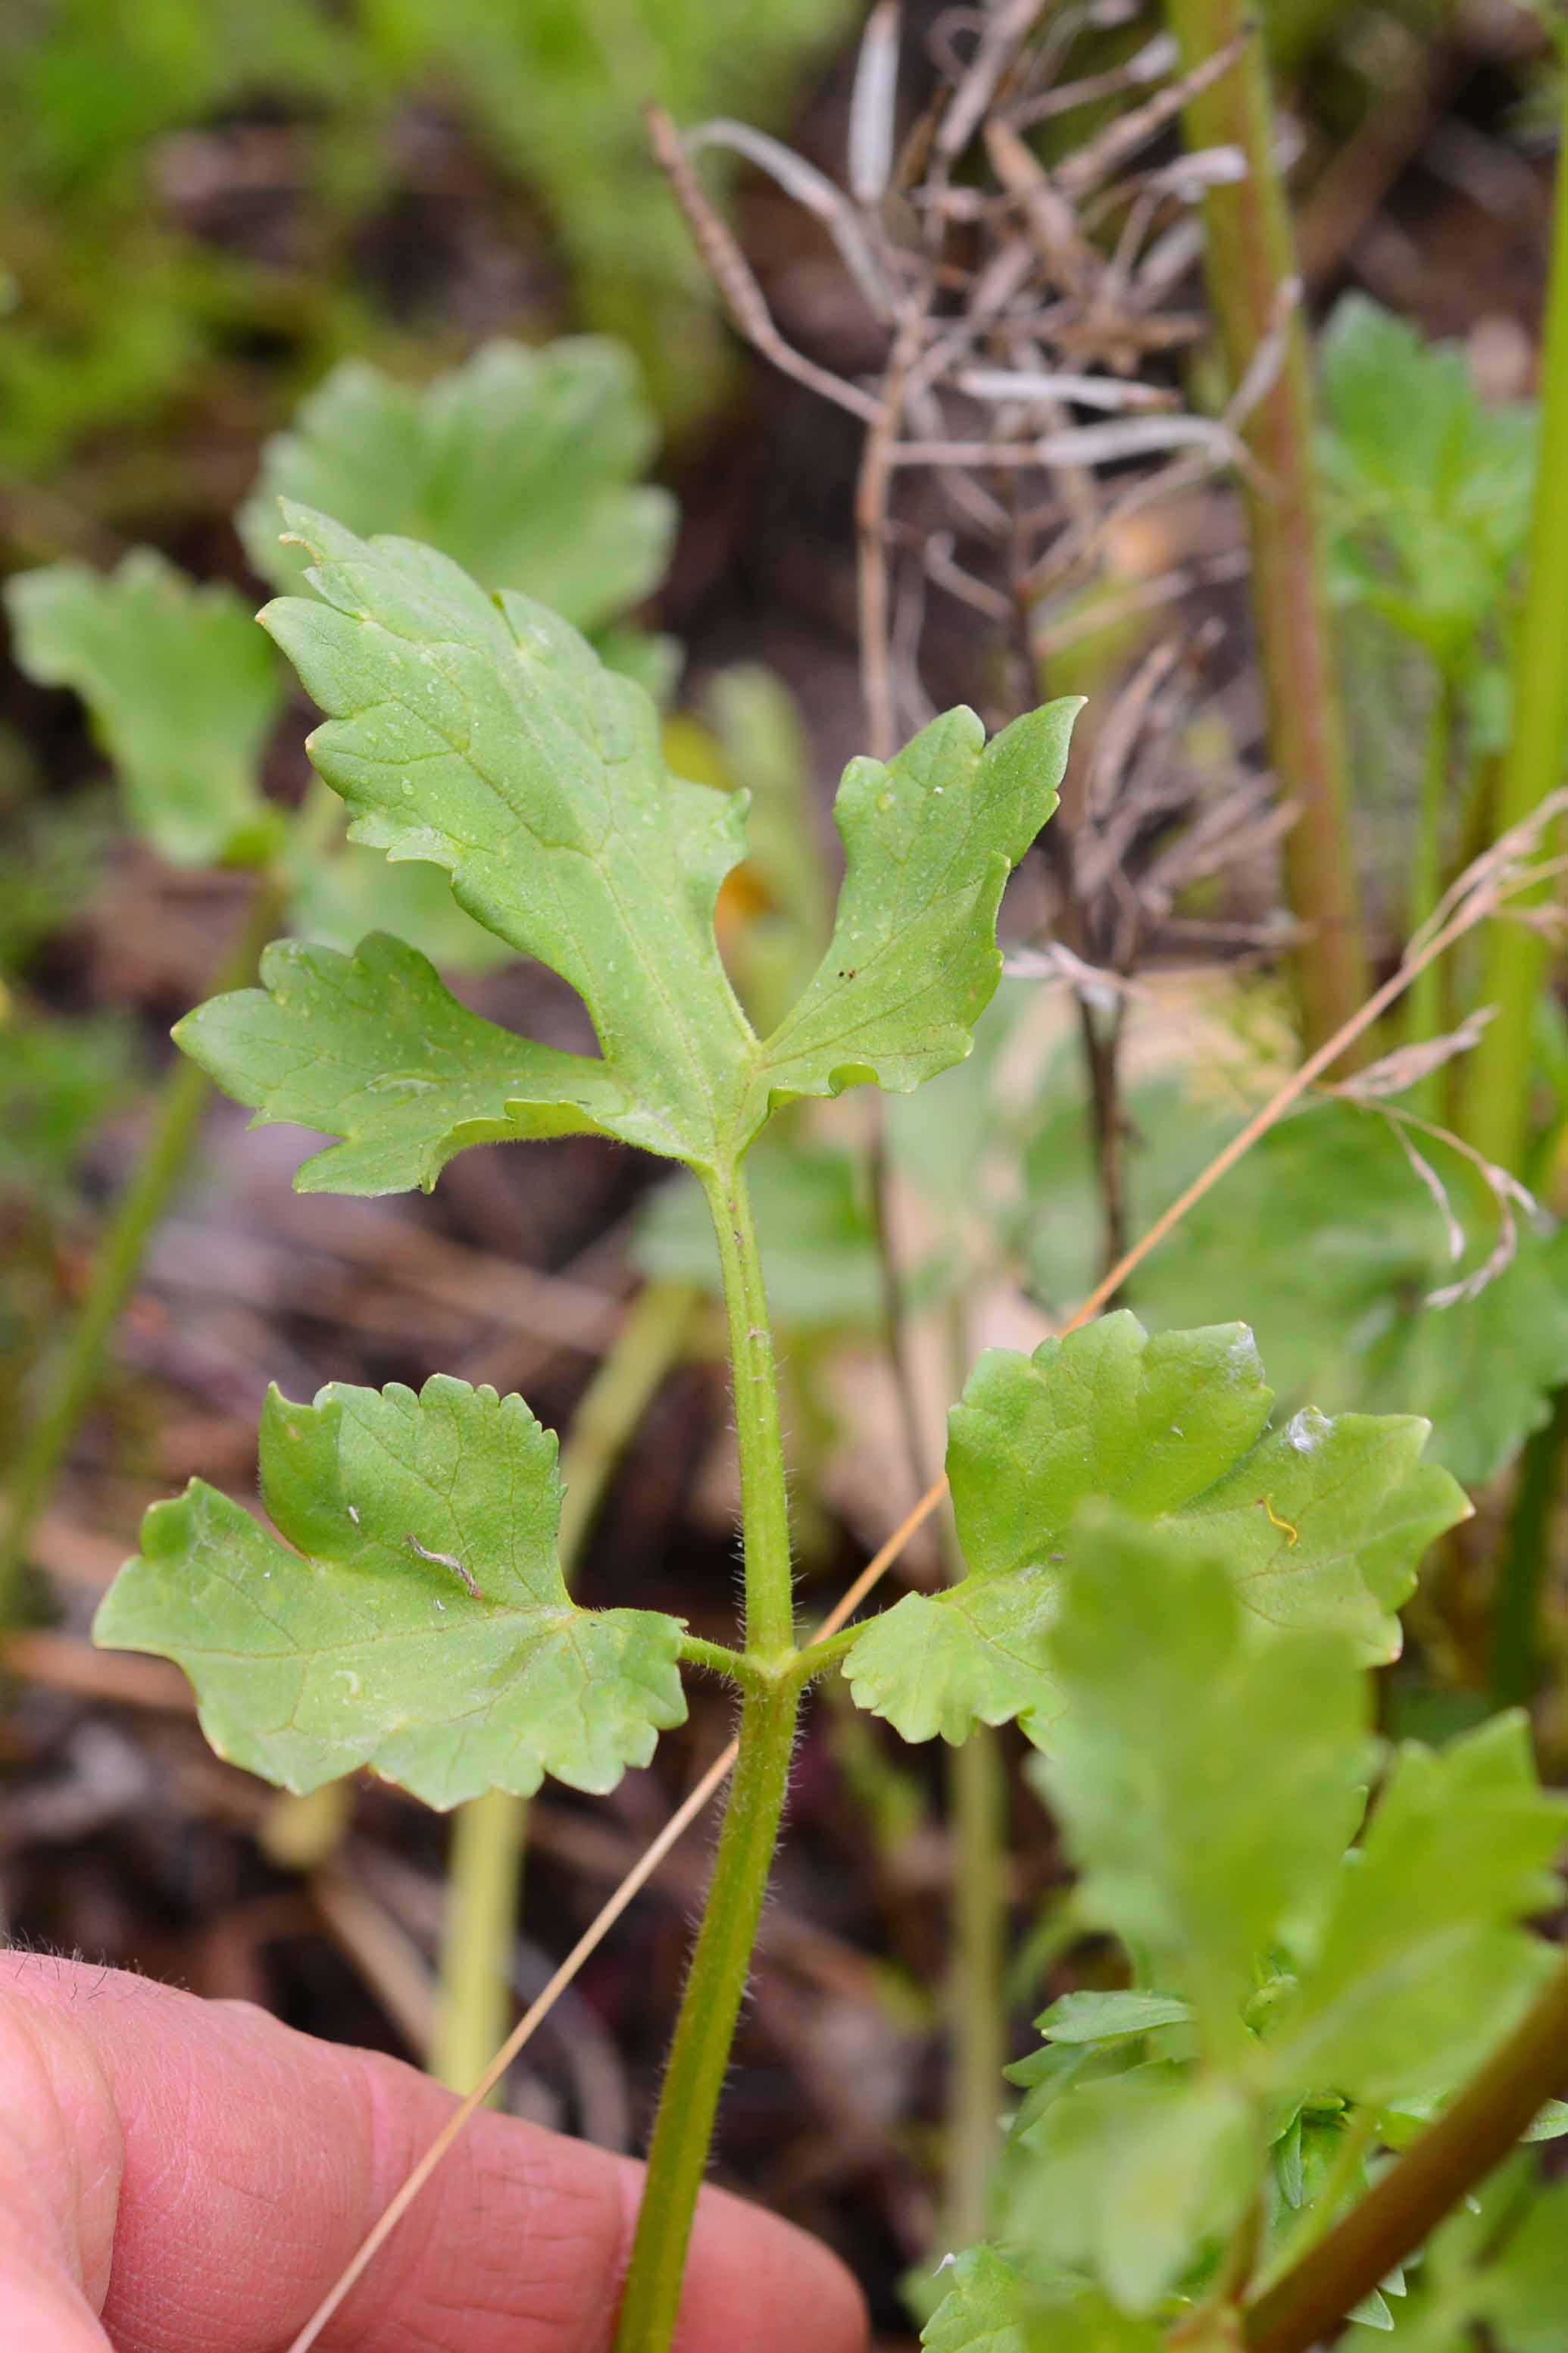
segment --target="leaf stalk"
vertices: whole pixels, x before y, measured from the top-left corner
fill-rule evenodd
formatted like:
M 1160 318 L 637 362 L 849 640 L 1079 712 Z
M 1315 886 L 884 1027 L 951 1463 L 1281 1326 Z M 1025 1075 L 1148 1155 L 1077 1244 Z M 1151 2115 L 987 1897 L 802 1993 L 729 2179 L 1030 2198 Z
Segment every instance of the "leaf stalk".
M 718 1241 L 734 1391 L 734 1410 L 741 1473 L 745 1585 L 746 1651 L 765 1664 L 795 1651 L 795 1635 L 787 1500 L 774 1351 L 753 1213 L 744 1176 L 739 1166 L 702 1176 Z
M 783 1814 L 799 1704 L 798 1692 L 781 1688 L 747 1695 L 741 1715 L 739 1755 L 705 1906 L 662 2090 L 614 2353 L 667 2353 L 674 2337 L 688 2246 Z

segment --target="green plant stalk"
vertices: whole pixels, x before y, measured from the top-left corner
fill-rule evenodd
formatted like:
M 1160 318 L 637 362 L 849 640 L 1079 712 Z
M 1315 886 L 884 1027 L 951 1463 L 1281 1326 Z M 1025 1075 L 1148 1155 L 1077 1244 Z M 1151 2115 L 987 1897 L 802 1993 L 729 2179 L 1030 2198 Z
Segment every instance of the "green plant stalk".
M 1295 955 L 1303 1040 L 1311 1051 L 1350 1018 L 1369 991 L 1349 822 L 1349 784 L 1340 691 L 1323 574 L 1314 465 L 1314 406 L 1305 328 L 1299 307 L 1285 324 L 1285 356 L 1273 384 L 1243 428 L 1258 476 L 1244 484 L 1251 538 L 1253 600 L 1268 700 L 1270 757 L 1281 796 L 1300 803 L 1300 814 L 1284 843 L 1290 907 L 1307 932 Z M 1206 63 L 1227 43 L 1243 38 L 1237 62 L 1189 101 L 1184 120 L 1189 146 L 1239 148 L 1248 166 L 1245 180 L 1207 190 L 1204 200 L 1208 288 L 1229 377 L 1236 385 L 1280 322 L 1280 297 L 1298 274 L 1289 210 L 1275 158 L 1275 123 L 1264 48 L 1248 0 L 1166 0 L 1166 14 L 1187 70 Z
M 717 1237 L 731 1367 L 742 1502 L 746 1651 L 763 1667 L 782 1663 L 795 1649 L 787 1500 L 777 1379 L 772 1332 L 753 1217 L 744 1176 L 739 1169 L 705 1175 L 703 1183 Z
M 1005 1946 L 1006 1920 L 1006 1773 L 1000 1736 L 978 1723 L 950 1760 L 947 1778 L 954 1846 L 951 1895 L 953 1943 L 948 2004 L 952 2045 L 943 2242 L 960 2249 L 984 2238 L 990 2222 L 989 2190 L 1000 2151 L 998 2084 L 1006 2062 Z
M 675 2331 L 688 2245 L 781 1822 L 805 1673 L 795 1638 L 784 1464 L 771 1332 L 748 1191 L 738 1166 L 704 1180 L 718 1238 L 731 1355 L 742 1489 L 749 1677 L 739 1725 L 739 1754 L 703 1915 L 660 2095 L 644 2193 L 616 2340 L 616 2353 L 668 2353 Z
M 521 1884 L 528 1801 L 507 1791 L 490 1791 L 458 1809 L 454 1818 L 435 2026 L 427 2058 L 430 2073 L 449 2088 L 465 2094 L 479 2079 L 509 2030 L 512 1992 L 511 1962 Z M 570 1587 L 587 1535 L 620 1460 L 687 1339 L 699 1295 L 690 1284 L 660 1281 L 645 1284 L 611 1348 L 577 1406 L 560 1461 L 564 1491 L 558 1541 L 561 1567 Z
M 799 1704 L 799 1692 L 782 1687 L 745 1699 L 740 1723 L 740 1751 L 699 1935 L 668 2061 L 648 2157 L 646 2184 L 616 2340 L 616 2353 L 667 2353 L 674 2336 L 688 2246 L 783 1814 Z
M 11 1471 L 9 1507 L 0 1556 L 0 1625 L 14 1623 L 20 1579 L 36 1523 L 69 1452 L 76 1433 L 100 1390 L 105 1351 L 139 1278 L 148 1244 L 190 1162 L 213 1087 L 205 1071 L 182 1055 L 160 1084 L 152 1130 L 100 1246 L 89 1290 L 75 1316 L 47 1392 Z M 252 982 L 260 953 L 277 929 L 286 897 L 286 884 L 280 877 L 268 877 L 258 886 L 242 933 L 216 983 L 215 994 Z
M 1436 907 L 1444 884 L 1444 835 L 1453 747 L 1457 690 L 1449 675 L 1438 675 L 1428 721 L 1405 913 L 1405 938 L 1413 937 Z M 1413 981 L 1405 1005 L 1404 1044 L 1425 1044 L 1442 1034 L 1445 971 L 1436 961 L 1424 968 Z M 1442 1086 L 1440 1074 L 1435 1073 L 1410 1091 L 1407 1100 L 1412 1109 L 1429 1119 L 1440 1116 Z
M 1562 783 L 1568 723 L 1568 665 L 1563 654 L 1563 616 L 1568 610 L 1568 85 L 1565 81 L 1540 393 L 1542 439 L 1525 578 L 1511 667 L 1512 731 L 1498 782 L 1494 830 L 1499 835 L 1529 819 L 1542 799 Z M 1459 1127 L 1467 1141 L 1495 1162 L 1521 1174 L 1528 1146 L 1532 1030 L 1536 1004 L 1548 978 L 1552 949 L 1544 937 L 1518 922 L 1493 922 L 1486 932 L 1479 1001 L 1497 1009 L 1468 1062 Z M 1562 835 L 1555 826 L 1542 850 Z
M 427 2071 L 450 2091 L 465 2095 L 476 2084 L 510 2029 L 513 1989 L 511 1964 L 521 1891 L 528 1800 L 507 1790 L 489 1790 L 458 1808 L 453 1817 L 447 1864 L 447 1897 L 433 2025 L 426 2057 Z M 499 2084 L 489 2095 L 495 2103 L 501 2094 Z
M 1355 2306 L 1423 2244 L 1437 2223 L 1510 2153 L 1546 2101 L 1568 2087 L 1568 1964 L 1561 1964 L 1520 2025 L 1444 2112 L 1331 2230 L 1243 2314 L 1243 2339 L 1248 2353 L 1302 2353 L 1325 2341 Z

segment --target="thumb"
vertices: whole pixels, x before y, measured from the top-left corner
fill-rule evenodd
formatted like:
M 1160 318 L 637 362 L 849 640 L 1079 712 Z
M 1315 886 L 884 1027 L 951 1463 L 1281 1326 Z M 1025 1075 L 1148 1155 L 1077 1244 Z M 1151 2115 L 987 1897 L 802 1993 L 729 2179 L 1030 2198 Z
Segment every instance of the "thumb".
M 52 2251 L 17 2291 L 55 2301 L 11 2307 L 13 2274 L 0 2264 L 0 2339 L 52 2353 L 102 2353 L 105 2331 L 119 2353 L 272 2353 L 302 2326 L 454 2105 L 451 2096 L 399 2062 L 316 2042 L 244 2005 L 209 2004 L 118 1972 L 13 1954 L 0 1973 L 0 2116 L 26 2109 L 31 2157 L 0 2174 L 0 2257 L 8 2246 L 7 2201 L 38 2184 L 56 2217 Z M 379 2353 L 437 2345 L 447 2353 L 606 2353 L 640 2195 L 640 2167 L 514 2119 L 481 2110 L 335 2317 L 321 2345 Z M 802 2313 L 810 2313 L 815 2353 L 862 2353 L 867 2327 L 858 2292 L 835 2258 L 804 2232 L 712 2190 L 700 2201 L 677 2339 L 678 2353 L 794 2353 Z

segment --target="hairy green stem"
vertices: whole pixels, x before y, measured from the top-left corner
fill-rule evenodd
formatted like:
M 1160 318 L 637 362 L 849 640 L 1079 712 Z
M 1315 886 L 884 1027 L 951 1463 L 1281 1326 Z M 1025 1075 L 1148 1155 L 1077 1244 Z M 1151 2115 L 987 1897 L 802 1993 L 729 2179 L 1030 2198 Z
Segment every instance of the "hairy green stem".
M 734 1409 L 741 1475 L 746 1606 L 746 1650 L 769 1665 L 779 1664 L 795 1649 L 787 1500 L 774 1352 L 753 1216 L 744 1176 L 739 1168 L 703 1178 L 719 1248 L 734 1389 Z
M 781 1686 L 766 1694 L 747 1695 L 741 1715 L 739 1758 L 661 2094 L 631 2261 L 614 2353 L 668 2353 L 673 2338 L 689 2237 L 777 1839 L 786 1792 L 800 1695 Z
M 1287 878 L 1292 911 L 1306 928 L 1296 962 L 1304 1041 L 1310 1050 L 1336 1031 L 1357 1009 L 1369 990 L 1348 817 L 1349 789 L 1339 683 L 1323 578 L 1313 449 L 1314 407 L 1306 332 L 1300 310 L 1282 320 L 1281 302 L 1297 274 L 1289 210 L 1276 160 L 1276 128 L 1263 45 L 1249 0 L 1166 0 L 1167 16 L 1187 70 L 1205 63 L 1232 40 L 1243 41 L 1237 62 L 1190 100 L 1184 121 L 1192 148 L 1234 147 L 1247 158 L 1247 177 L 1205 195 L 1207 281 L 1228 374 L 1237 385 L 1270 335 L 1284 330 L 1285 354 L 1274 382 L 1243 428 L 1258 476 L 1245 485 L 1253 557 L 1253 599 L 1268 699 L 1270 758 L 1281 795 L 1300 804 L 1300 814 L 1285 842 Z
M 1562 784 L 1568 724 L 1568 664 L 1563 658 L 1563 615 L 1568 611 L 1568 80 L 1565 77 L 1551 268 L 1547 295 L 1541 385 L 1542 437 L 1523 598 L 1511 659 L 1512 725 L 1498 784 L 1495 822 L 1498 836 L 1528 819 L 1545 797 Z M 1494 921 L 1487 929 L 1479 1001 L 1497 1009 L 1467 1064 L 1460 1125 L 1466 1140 L 1493 1161 L 1521 1172 L 1529 1140 L 1531 1059 L 1536 1004 L 1548 978 L 1552 948 L 1545 938 L 1522 923 Z
M 1444 2113 L 1400 2156 L 1373 2189 L 1244 2314 L 1244 2340 L 1248 2353 L 1304 2353 L 1323 2341 L 1357 2305 L 1423 2244 L 1434 2228 L 1515 2146 L 1546 2101 L 1568 2086 L 1568 1960 L 1563 1961 L 1520 2025 Z
M 10 1474 L 9 1508 L 0 1554 L 0 1625 L 15 1621 L 18 1579 L 26 1562 L 34 1526 L 100 1386 L 105 1351 L 138 1280 L 150 1239 L 189 1164 L 213 1087 L 201 1067 L 181 1056 L 161 1082 L 151 1133 L 100 1245 L 89 1288 L 76 1314 L 47 1392 Z M 287 891 L 280 878 L 268 878 L 258 886 L 243 930 L 214 986 L 216 994 L 253 981 L 258 955 L 279 925 Z
M 741 1708 L 738 1757 L 715 1862 L 659 2100 L 643 2199 L 616 2341 L 616 2353 L 668 2353 L 676 2325 L 688 2245 L 784 1805 L 803 1680 L 796 1671 L 784 1465 L 773 1345 L 751 1205 L 739 1168 L 705 1180 L 720 1250 L 734 1383 L 734 1409 L 741 1469 L 746 1602 L 746 1662 L 754 1677 Z
M 493 1790 L 458 1809 L 454 1820 L 447 1873 L 447 1905 L 440 1961 L 435 2027 L 427 2057 L 429 2071 L 449 2088 L 466 2094 L 479 2078 L 508 2031 L 512 1996 L 511 1958 L 516 1932 L 526 1825 L 526 1799 Z M 558 1538 L 558 1556 L 568 1584 L 616 1466 L 687 1338 L 699 1294 L 691 1285 L 663 1280 L 644 1285 L 611 1349 L 579 1401 L 561 1458 L 564 1491 Z
M 771 1689 L 779 1678 L 759 1671 L 745 1654 L 724 1644 L 685 1633 L 680 1640 L 680 1658 L 684 1662 L 710 1672 L 747 1690 L 761 1692 Z

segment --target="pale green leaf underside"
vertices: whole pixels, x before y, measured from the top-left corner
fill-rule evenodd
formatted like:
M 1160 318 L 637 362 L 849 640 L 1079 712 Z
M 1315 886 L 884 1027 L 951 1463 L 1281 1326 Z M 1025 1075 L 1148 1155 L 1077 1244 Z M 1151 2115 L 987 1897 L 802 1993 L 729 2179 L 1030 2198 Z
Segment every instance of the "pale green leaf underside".
M 1046 1654 L 1074 1523 L 1083 1504 L 1096 1498 L 1163 1527 L 1176 1556 L 1221 1552 L 1246 1608 L 1276 1629 L 1330 1628 L 1350 1636 L 1368 1661 L 1397 1654 L 1397 1618 L 1423 1549 L 1469 1508 L 1449 1475 L 1418 1461 L 1426 1425 L 1409 1417 L 1321 1416 L 1307 1409 L 1277 1430 L 1267 1427 L 1271 1397 L 1247 1327 L 1227 1325 L 1149 1336 L 1123 1312 L 1041 1347 L 1032 1359 L 1000 1350 L 982 1358 L 952 1417 L 948 1470 L 969 1577 L 940 1596 L 910 1595 L 868 1626 L 845 1662 L 857 1703 L 888 1717 L 907 1738 L 963 1740 L 973 1725 L 1017 1719 L 1042 1744 L 1058 1704 Z
M 707 1169 L 727 1167 L 752 1141 L 775 1102 L 870 1079 L 901 1091 L 962 1058 L 1001 969 L 994 926 L 1004 881 L 1053 807 L 1075 704 L 1054 704 L 1020 721 L 987 745 L 974 714 L 960 709 L 933 723 L 890 766 L 852 763 L 839 804 L 849 866 L 834 940 L 816 976 L 773 1038 L 759 1041 L 746 1021 L 721 963 L 712 924 L 719 886 L 743 852 L 744 801 L 675 777 L 664 764 L 654 705 L 632 681 L 607 671 L 575 631 L 518 594 L 490 598 L 448 560 L 406 541 L 363 542 L 325 517 L 290 509 L 289 522 L 311 548 L 319 601 L 280 599 L 262 617 L 331 720 L 310 740 L 316 765 L 349 804 L 354 839 L 447 870 L 458 902 L 499 937 L 552 965 L 584 998 L 603 1050 L 593 1118 L 621 1139 Z M 425 1076 L 438 1119 L 415 1159 L 436 1164 L 445 1150 L 447 1064 L 437 1053 Z M 467 1107 L 487 1135 L 508 1119 L 504 1089 Z M 295 1061 L 306 1060 L 331 1012 L 320 987 Z M 223 1082 L 255 1101 L 268 1074 L 243 1075 L 232 1058 Z M 411 1136 L 406 1101 L 398 1104 L 398 1148 L 405 1163 Z M 274 1063 L 283 1048 L 275 1024 L 267 1051 Z M 408 1092 L 422 1072 L 404 1055 Z
M 659 1730 L 683 1722 L 679 1620 L 650 1611 L 579 1609 L 568 1597 L 554 1548 L 561 1498 L 554 1440 L 519 1399 L 437 1376 L 421 1391 L 328 1387 L 309 1408 L 271 1393 L 262 1423 L 263 1497 L 290 1551 L 238 1504 L 201 1482 L 146 1514 L 142 1553 L 125 1567 L 100 1609 L 94 1631 L 100 1643 L 172 1657 L 193 1681 L 208 1739 L 220 1755 L 286 1788 L 303 1792 L 363 1765 L 441 1809 L 495 1788 L 530 1795 L 546 1773 L 590 1792 L 613 1788 L 626 1767 L 647 1764 Z
M 629 353 L 607 339 L 563 339 L 539 352 L 500 340 L 421 389 L 400 384 L 363 361 L 344 362 L 301 405 L 292 427 L 266 445 L 257 488 L 237 518 L 247 553 L 256 569 L 278 589 L 298 588 L 310 558 L 302 549 L 279 543 L 279 500 L 328 510 L 356 533 L 391 532 L 443 551 L 488 589 L 521 588 L 580 628 L 595 631 L 650 591 L 664 568 L 677 518 L 668 492 L 637 483 L 658 435 Z
M 132 823 L 171 861 L 190 866 L 257 859 L 276 843 L 281 824 L 256 784 L 260 754 L 281 703 L 284 681 L 242 596 L 223 584 L 197 587 L 156 551 L 137 548 L 107 576 L 76 563 L 59 563 L 20 575 L 6 588 L 20 665 L 41 683 L 72 688 L 88 706 L 96 734 L 118 770 Z
M 342 1141 L 302 1164 L 294 1179 L 298 1190 L 373 1195 L 431 1186 L 451 1154 L 469 1145 L 612 1128 L 626 1102 L 602 1063 L 521 1039 L 470 1012 L 452 996 L 425 956 L 385 934 L 372 934 L 351 958 L 324 947 L 280 942 L 265 952 L 260 987 L 233 992 L 198 1008 L 175 1029 L 176 1040 L 227 1092 L 256 1110 L 256 1124 L 289 1123 L 339 1135 Z

